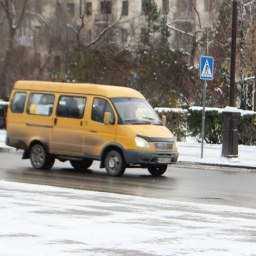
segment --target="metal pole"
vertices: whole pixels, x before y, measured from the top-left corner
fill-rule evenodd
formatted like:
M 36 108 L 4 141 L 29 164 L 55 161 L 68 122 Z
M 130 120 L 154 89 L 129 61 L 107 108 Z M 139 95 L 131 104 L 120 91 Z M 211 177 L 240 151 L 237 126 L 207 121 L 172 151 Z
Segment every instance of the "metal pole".
M 206 95 L 207 85 L 207 81 L 204 81 L 203 86 L 203 100 L 202 98 L 203 103 L 202 116 L 202 120 L 201 137 L 201 159 L 203 159 L 204 155 L 204 146 L 205 130 L 205 116 L 206 100 Z M 206 56 L 208 53 L 208 31 L 206 27 Z
M 236 65 L 236 50 L 237 44 L 236 46 L 237 36 L 237 21 L 238 17 L 237 0 L 233 0 L 233 4 L 232 21 L 232 35 L 231 54 L 230 75 L 230 100 L 229 104 L 231 107 L 235 107 L 235 83 Z
M 206 100 L 206 95 L 207 85 L 207 81 L 204 81 L 203 88 L 203 101 L 202 118 L 202 124 L 201 141 L 201 156 L 202 160 L 204 156 L 204 146 L 205 130 L 205 116 Z

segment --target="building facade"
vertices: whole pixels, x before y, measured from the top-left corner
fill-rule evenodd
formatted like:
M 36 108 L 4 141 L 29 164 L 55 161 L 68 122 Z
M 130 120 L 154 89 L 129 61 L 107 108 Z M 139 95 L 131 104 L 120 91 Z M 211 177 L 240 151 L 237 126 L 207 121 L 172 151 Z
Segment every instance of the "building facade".
M 84 43 L 89 43 L 95 39 L 105 29 L 112 24 L 117 23 L 108 33 L 107 40 L 113 41 L 121 46 L 131 48 L 140 42 L 141 34 L 146 21 L 145 14 L 145 7 L 150 0 L 57 0 L 53 1 L 45 0 L 34 1 L 33 9 L 35 14 L 38 13 L 47 20 L 55 14 L 57 6 L 62 6 L 62 10 L 66 12 L 67 26 L 75 28 L 78 28 L 81 23 L 81 17 L 83 17 L 85 24 L 81 32 Z M 191 41 L 190 35 L 203 30 L 207 27 L 213 26 L 213 22 L 216 18 L 217 13 L 216 11 L 219 6 L 221 1 L 217 0 L 154 0 L 157 5 L 160 15 L 166 17 L 167 22 L 170 26 L 170 44 L 175 49 L 187 49 Z M 42 22 L 39 16 L 34 15 L 34 26 L 39 26 L 38 22 Z M 180 32 L 185 31 L 187 34 Z

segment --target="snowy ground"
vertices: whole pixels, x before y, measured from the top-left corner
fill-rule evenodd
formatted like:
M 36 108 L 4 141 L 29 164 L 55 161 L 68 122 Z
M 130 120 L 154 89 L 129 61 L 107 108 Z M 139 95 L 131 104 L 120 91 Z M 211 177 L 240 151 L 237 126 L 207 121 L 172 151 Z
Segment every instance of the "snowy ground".
M 0 148 L 6 147 L 5 142 L 6 133 L 5 130 L 0 129 Z
M 192 255 L 223 256 L 228 255 L 232 256 L 255 255 L 256 249 L 256 210 L 252 209 L 176 202 L 165 200 L 153 199 L 98 192 L 90 192 L 86 191 L 0 181 L 0 251 L 3 256 L 28 256 L 33 255 L 44 256 L 48 255 L 63 256 L 69 255 L 86 256 L 134 255 L 139 256 Z
M 239 145 L 239 158 L 232 158 L 234 159 L 225 158 L 221 156 L 222 150 L 222 145 L 216 145 L 204 144 L 204 157 L 205 158 L 201 159 L 201 144 L 190 140 L 186 142 L 179 142 L 178 145 L 180 155 L 179 160 L 184 162 L 188 162 L 208 164 L 212 164 L 232 166 L 245 167 L 251 167 L 256 168 L 256 146 L 249 146 Z

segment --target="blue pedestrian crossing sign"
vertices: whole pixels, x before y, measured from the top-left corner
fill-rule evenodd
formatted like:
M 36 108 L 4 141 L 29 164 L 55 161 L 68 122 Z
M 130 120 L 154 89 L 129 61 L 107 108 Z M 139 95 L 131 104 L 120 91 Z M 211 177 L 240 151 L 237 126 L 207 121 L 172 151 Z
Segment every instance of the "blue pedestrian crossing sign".
M 214 58 L 210 56 L 200 56 L 200 79 L 203 80 L 213 80 L 214 70 Z

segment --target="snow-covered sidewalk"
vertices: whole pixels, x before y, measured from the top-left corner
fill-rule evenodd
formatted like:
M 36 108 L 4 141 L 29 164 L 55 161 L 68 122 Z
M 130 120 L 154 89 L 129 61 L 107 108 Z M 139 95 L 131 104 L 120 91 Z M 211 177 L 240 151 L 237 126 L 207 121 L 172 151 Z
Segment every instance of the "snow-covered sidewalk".
M 189 203 L 114 194 L 61 188 L 0 181 L 0 249 L 1 255 L 16 256 L 48 255 L 107 256 L 123 255 L 158 256 L 180 255 L 197 256 L 205 255 L 214 256 L 218 255 L 247 256 L 254 255 L 256 248 L 255 232 L 256 228 L 256 209 Z
M 0 129 L 0 148 L 2 148 L 6 146 L 5 144 L 6 132 L 5 130 Z
M 9 150 L 13 149 L 9 147 L 5 144 L 6 135 L 6 131 L 1 129 L 0 130 L 0 151 L 5 150 L 9 151 Z
M 201 159 L 201 144 L 194 142 L 179 142 L 178 145 L 179 152 L 180 154 L 179 161 L 206 164 L 225 166 L 232 166 L 252 168 L 256 168 L 256 146 L 249 146 L 239 145 L 239 157 L 231 159 L 222 157 L 221 155 L 222 151 L 222 145 L 215 145 L 205 144 L 204 151 L 204 159 Z

